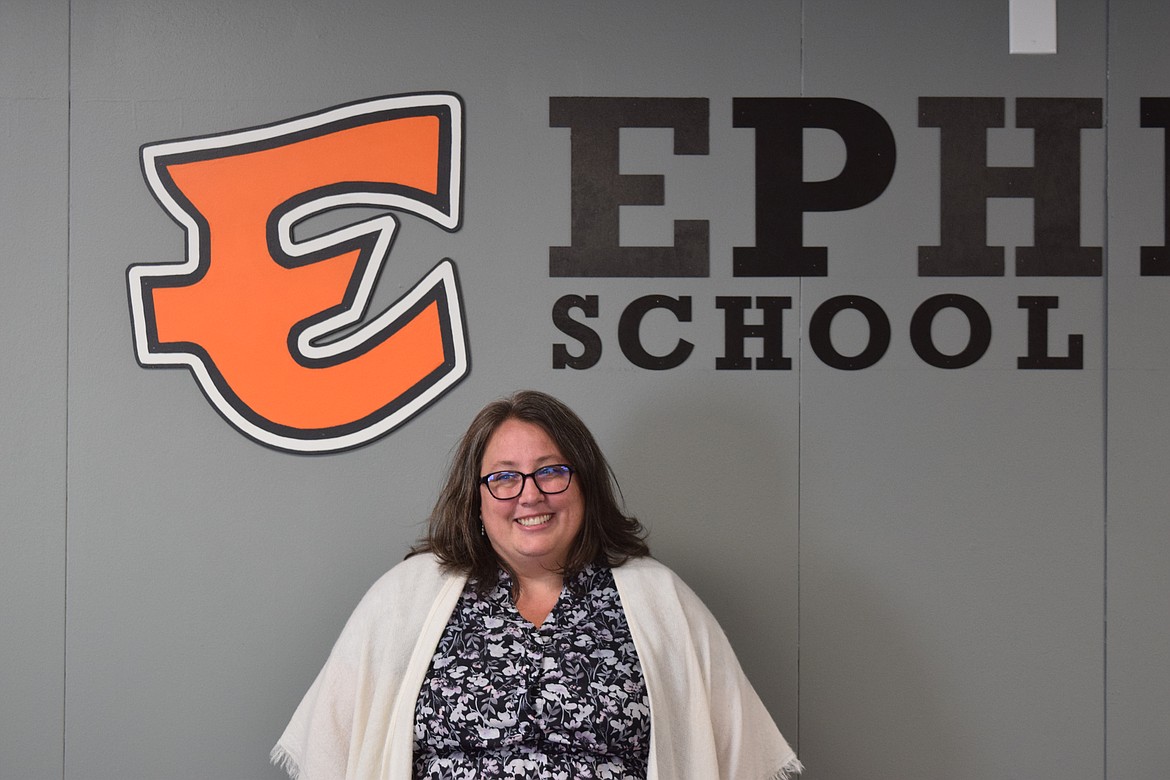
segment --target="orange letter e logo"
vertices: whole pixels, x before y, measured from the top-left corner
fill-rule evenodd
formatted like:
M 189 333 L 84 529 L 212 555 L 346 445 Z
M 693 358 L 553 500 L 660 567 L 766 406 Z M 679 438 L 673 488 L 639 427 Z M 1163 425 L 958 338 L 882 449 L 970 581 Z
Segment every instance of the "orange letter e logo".
M 468 372 L 467 347 L 455 266 L 445 258 L 383 313 L 367 318 L 367 306 L 400 224 L 390 210 L 414 214 L 452 232 L 461 222 L 462 104 L 455 94 L 415 94 L 368 100 L 261 127 L 212 136 L 147 145 L 141 150 L 144 177 L 157 201 L 186 231 L 186 260 L 181 263 L 133 265 L 127 271 L 136 356 L 143 367 L 187 366 L 216 410 L 242 433 L 270 447 L 297 452 L 332 452 L 359 446 L 389 432 L 441 397 Z M 304 235 L 307 220 L 354 207 L 363 209 L 361 217 L 319 234 Z

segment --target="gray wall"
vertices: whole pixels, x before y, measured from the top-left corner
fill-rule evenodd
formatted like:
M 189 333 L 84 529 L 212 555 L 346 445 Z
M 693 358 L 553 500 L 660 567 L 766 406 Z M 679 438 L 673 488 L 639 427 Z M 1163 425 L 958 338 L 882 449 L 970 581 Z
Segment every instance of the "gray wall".
M 19 3 L 4 6 L 0 13 L 0 165 L 3 175 L 0 231 L 5 237 L 7 257 L 0 272 L 0 323 L 7 345 L 0 375 L 0 576 L 0 758 L 0 778 L 60 777 L 62 771 L 67 497 L 66 493 L 68 228 L 68 103 L 69 69 L 68 14 L 66 4 Z
M 702 594 L 727 629 L 751 678 L 816 780 L 1170 777 L 1170 553 L 1167 538 L 1170 349 L 1164 334 L 1168 277 L 1141 274 L 1140 247 L 1164 244 L 1164 131 L 1141 125 L 1140 99 L 1168 95 L 1170 12 L 1153 0 L 1060 2 L 1058 55 L 1010 55 L 1006 3 L 900 2 L 378 3 L 25 1 L 0 4 L 0 220 L 7 248 L 0 305 L 7 355 L 0 382 L 0 778 L 279 778 L 266 756 L 360 595 L 418 536 L 452 445 L 482 403 L 521 386 L 557 393 L 590 423 L 616 468 L 630 509 L 650 527 L 652 549 Z M 229 426 L 184 369 L 146 370 L 136 362 L 127 297 L 127 266 L 182 261 L 186 236 L 153 198 L 138 163 L 141 145 L 240 130 L 379 95 L 446 90 L 462 96 L 466 117 L 463 224 L 451 234 L 406 216 L 373 310 L 384 308 L 444 256 L 457 263 L 471 356 L 470 375 L 417 417 L 367 446 L 334 454 L 303 456 L 264 447 Z M 988 130 L 988 166 L 1033 166 L 1033 132 L 1016 127 L 1016 97 L 1100 98 L 1104 127 L 1080 132 L 1080 243 L 1105 249 L 1100 276 L 1017 275 L 1013 250 L 1033 244 L 1035 204 L 1028 198 L 988 199 L 987 245 L 1007 246 L 1004 276 L 920 276 L 917 249 L 940 242 L 941 131 L 919 123 L 920 96 L 1003 97 L 1007 129 Z M 880 198 L 855 209 L 804 215 L 804 244 L 827 247 L 828 274 L 817 277 L 735 277 L 732 249 L 757 243 L 755 131 L 734 126 L 733 98 L 803 96 L 858 100 L 884 117 L 898 146 L 895 172 Z M 664 175 L 664 205 L 622 208 L 622 245 L 671 245 L 674 220 L 709 220 L 710 273 L 696 278 L 550 277 L 548 248 L 570 244 L 570 130 L 548 126 L 552 96 L 703 97 L 710 103 L 708 154 L 675 156 L 669 129 L 622 130 L 621 172 Z M 953 371 L 926 364 L 910 343 L 911 314 L 926 300 L 942 293 L 968 296 L 989 313 L 992 341 L 980 361 Z M 839 294 L 873 299 L 891 321 L 890 348 L 876 365 L 852 372 L 828 366 L 810 342 L 816 310 Z M 726 324 L 717 296 L 790 296 L 782 331 L 789 370 L 718 371 Z M 658 372 L 634 366 L 619 349 L 619 320 L 630 301 L 649 294 L 692 298 L 690 321 L 653 311 L 642 323 L 642 343 L 661 355 L 684 337 L 695 349 L 685 364 Z M 553 344 L 582 347 L 553 324 L 553 304 L 567 294 L 599 296 L 597 318 L 575 317 L 601 334 L 603 354 L 593 369 L 553 368 Z M 1019 370 L 1030 330 L 1020 296 L 1053 296 L 1048 352 L 1065 356 L 1070 333 L 1084 337 L 1079 369 Z M 847 161 L 834 132 L 805 131 L 805 178 L 832 179 Z M 842 354 L 859 352 L 868 332 L 848 310 L 833 321 L 832 340 Z M 934 321 L 940 350 L 958 352 L 969 334 L 951 310 Z

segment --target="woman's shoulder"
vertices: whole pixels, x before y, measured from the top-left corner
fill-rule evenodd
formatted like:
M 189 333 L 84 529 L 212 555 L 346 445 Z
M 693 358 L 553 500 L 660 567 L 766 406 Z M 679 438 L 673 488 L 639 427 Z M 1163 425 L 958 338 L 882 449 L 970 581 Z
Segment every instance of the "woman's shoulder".
M 629 581 L 650 582 L 677 582 L 685 585 L 680 578 L 671 568 L 651 556 L 644 556 L 629 559 L 612 569 L 615 577 Z
M 407 579 L 419 576 L 435 576 L 441 574 L 441 564 L 434 554 L 426 552 L 411 555 L 398 563 L 385 573 L 381 579 L 392 578 L 403 578 Z
M 444 570 L 439 561 L 428 552 L 409 557 L 396 565 L 376 580 L 363 597 L 354 613 L 379 613 L 390 608 L 399 614 L 403 610 L 429 605 L 442 590 L 457 580 L 461 582 L 465 577 Z
M 647 556 L 630 559 L 612 570 L 620 591 L 628 591 L 659 602 L 667 600 L 686 605 L 704 607 L 698 596 L 674 570 L 652 557 Z

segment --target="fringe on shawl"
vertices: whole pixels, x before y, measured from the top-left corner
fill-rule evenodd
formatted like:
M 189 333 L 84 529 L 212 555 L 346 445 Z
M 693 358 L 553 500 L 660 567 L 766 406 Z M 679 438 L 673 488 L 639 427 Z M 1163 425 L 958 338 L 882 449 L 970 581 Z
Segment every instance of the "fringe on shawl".
M 794 756 L 791 760 L 782 767 L 770 780 L 796 780 L 797 776 L 803 772 L 804 768 L 800 761 Z
M 301 770 L 293 756 L 289 754 L 285 749 L 279 745 L 274 746 L 270 754 L 270 762 L 282 770 L 289 776 L 290 780 L 300 780 L 301 776 Z

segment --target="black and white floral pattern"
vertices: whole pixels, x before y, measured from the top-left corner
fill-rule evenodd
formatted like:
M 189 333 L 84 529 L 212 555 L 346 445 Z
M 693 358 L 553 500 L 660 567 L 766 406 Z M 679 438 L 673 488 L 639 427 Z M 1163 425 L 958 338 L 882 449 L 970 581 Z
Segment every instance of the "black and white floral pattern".
M 502 573 L 499 585 L 484 598 L 476 594 L 472 582 L 464 590 L 436 650 L 415 707 L 414 776 L 420 780 L 540 779 L 553 780 L 639 780 L 646 778 L 650 730 L 650 715 L 644 678 L 610 569 L 590 566 L 567 583 L 553 611 L 538 629 L 520 615 L 511 600 L 511 578 Z

